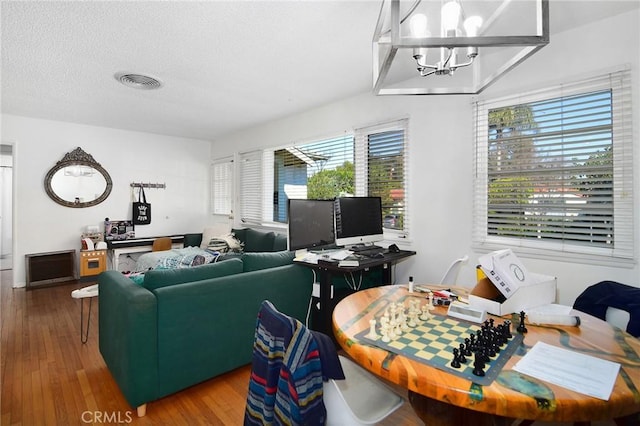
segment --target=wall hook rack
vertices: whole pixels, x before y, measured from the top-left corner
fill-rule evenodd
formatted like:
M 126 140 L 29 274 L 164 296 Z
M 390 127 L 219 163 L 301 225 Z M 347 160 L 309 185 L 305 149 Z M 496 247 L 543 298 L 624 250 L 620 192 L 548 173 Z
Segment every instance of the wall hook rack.
M 136 188 L 140 188 L 140 187 L 144 188 L 159 189 L 166 189 L 166 184 L 164 183 L 151 183 L 135 182 L 130 183 L 130 187 Z

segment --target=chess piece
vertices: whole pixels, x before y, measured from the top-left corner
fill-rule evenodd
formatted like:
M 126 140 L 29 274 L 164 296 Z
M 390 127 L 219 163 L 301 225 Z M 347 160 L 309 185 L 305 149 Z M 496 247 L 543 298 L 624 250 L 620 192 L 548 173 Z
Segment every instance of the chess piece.
M 376 331 L 376 321 L 375 319 L 371 319 L 369 322 L 370 326 L 370 330 L 366 337 L 373 340 L 378 338 L 379 336 Z
M 400 321 L 400 327 L 403 332 L 409 331 L 410 329 L 409 325 L 408 324 L 408 319 L 404 308 L 402 308 L 399 315 Z
M 423 305 L 422 304 L 421 310 L 422 314 L 421 312 L 420 318 L 421 320 L 426 321 L 432 318 L 432 316 L 430 312 L 427 304 Z
M 522 311 L 520 313 L 520 322 L 517 328 L 517 331 L 522 334 L 527 333 L 528 330 L 527 329 L 525 325 L 525 313 L 526 312 Z
M 465 338 L 464 341 L 464 352 L 463 352 L 465 356 L 470 356 L 472 355 L 471 344 L 470 338 Z
M 507 339 L 511 339 L 513 336 L 511 332 L 511 324 L 512 324 L 510 320 L 505 320 L 503 324 L 504 324 L 505 327 L 504 334 Z
M 467 362 L 467 360 L 465 356 L 465 347 L 464 343 L 460 343 L 459 346 L 459 353 L 458 358 L 459 362 L 463 364 Z
M 484 370 L 485 364 L 480 353 L 476 352 L 473 364 L 474 368 L 472 372 L 475 375 L 480 377 L 485 376 L 485 372 Z
M 381 332 L 382 336 L 381 340 L 386 343 L 390 343 L 391 339 L 389 335 L 390 330 L 388 317 L 383 316 L 380 321 L 381 323 Z
M 452 368 L 460 368 L 461 366 L 459 358 L 460 354 L 459 355 L 459 350 L 458 348 L 454 348 L 453 351 L 453 359 L 450 364 Z

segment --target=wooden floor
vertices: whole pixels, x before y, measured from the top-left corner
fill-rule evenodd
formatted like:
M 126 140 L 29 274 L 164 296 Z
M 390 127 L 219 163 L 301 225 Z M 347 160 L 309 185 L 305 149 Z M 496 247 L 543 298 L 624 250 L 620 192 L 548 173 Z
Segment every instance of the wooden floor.
M 0 271 L 1 313 L 0 369 L 1 381 L 1 410 L 0 425 L 76 425 L 101 424 L 168 425 L 242 425 L 250 367 L 241 368 L 160 400 L 148 404 L 146 417 L 135 418 L 135 412 L 124 399 L 106 367 L 98 349 L 98 303 L 94 298 L 89 338 L 86 344 L 80 342 L 80 300 L 71 299 L 71 291 L 89 284 L 69 284 L 53 287 L 30 290 L 11 288 L 11 271 Z M 408 403 L 381 423 L 388 426 L 421 424 Z

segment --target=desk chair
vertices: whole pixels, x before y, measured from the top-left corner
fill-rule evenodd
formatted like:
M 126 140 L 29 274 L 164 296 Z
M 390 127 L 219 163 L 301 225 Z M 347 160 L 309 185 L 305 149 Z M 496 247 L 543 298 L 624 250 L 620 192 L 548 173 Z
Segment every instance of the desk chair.
M 574 303 L 573 308 L 589 314 L 606 321 L 625 330 L 630 334 L 636 337 L 640 337 L 640 288 L 612 281 L 602 281 L 585 289 L 576 299 Z
M 467 262 L 469 258 L 467 254 L 461 258 L 454 260 L 442 278 L 440 284 L 448 285 L 446 284 L 452 285 L 456 284 L 459 271 L 462 265 Z
M 337 356 L 334 344 L 328 336 L 309 330 L 299 321 L 280 312 L 268 301 L 263 301 L 258 317 L 254 341 L 252 367 L 244 421 L 244 425 L 255 425 L 288 423 L 297 424 L 321 424 L 347 426 L 352 425 L 373 424 L 380 421 L 401 406 L 404 400 L 366 371 L 346 358 Z
M 159 251 L 163 251 L 170 250 L 172 247 L 172 241 L 170 237 L 162 237 L 154 240 L 152 247 L 152 252 Z

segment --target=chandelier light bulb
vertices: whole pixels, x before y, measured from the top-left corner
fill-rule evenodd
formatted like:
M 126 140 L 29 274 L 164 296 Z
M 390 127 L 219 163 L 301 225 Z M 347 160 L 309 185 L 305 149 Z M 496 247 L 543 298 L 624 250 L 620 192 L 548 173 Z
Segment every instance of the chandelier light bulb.
M 479 29 L 482 25 L 483 21 L 480 16 L 471 16 L 465 20 L 463 25 L 465 29 L 466 37 L 476 37 Z
M 461 7 L 459 3 L 455 1 L 450 1 L 442 6 L 441 13 L 442 25 L 445 35 L 448 36 L 457 29 L 460 13 Z
M 426 15 L 422 14 L 414 14 L 411 18 L 409 22 L 411 36 L 415 38 L 423 38 L 428 36 L 427 25 L 427 19 Z

